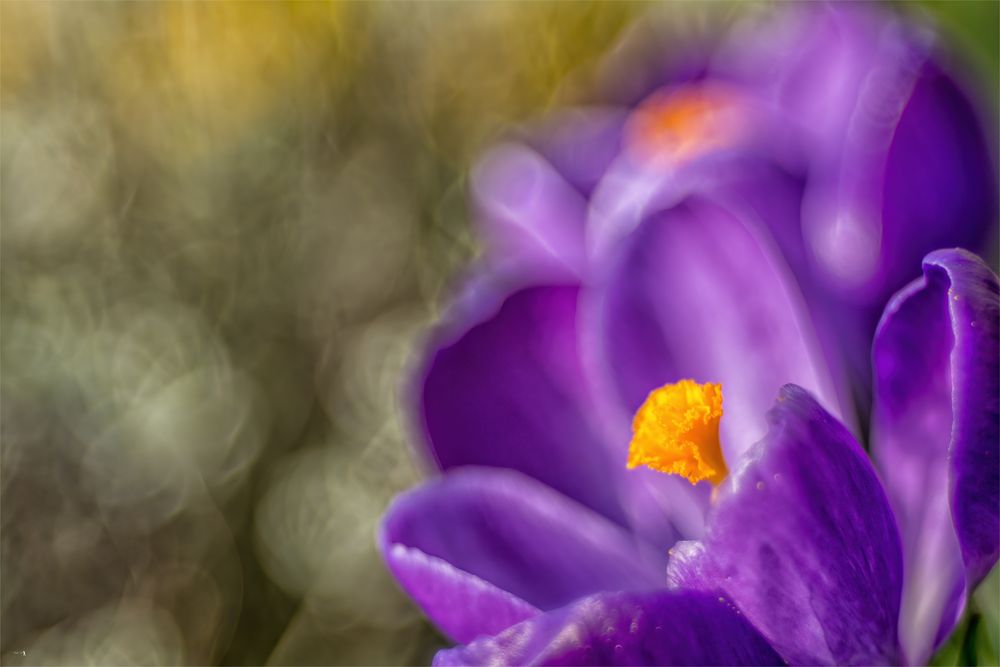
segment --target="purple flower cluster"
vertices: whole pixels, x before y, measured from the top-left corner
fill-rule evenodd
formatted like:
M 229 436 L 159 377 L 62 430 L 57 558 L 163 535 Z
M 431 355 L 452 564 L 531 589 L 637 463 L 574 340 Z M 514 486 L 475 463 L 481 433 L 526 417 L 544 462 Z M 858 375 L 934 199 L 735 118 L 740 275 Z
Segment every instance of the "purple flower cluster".
M 472 192 L 485 251 L 432 337 L 411 391 L 421 443 L 441 474 L 395 501 L 379 534 L 384 559 L 402 587 L 458 647 L 438 653 L 436 664 L 892 664 L 926 662 L 956 626 L 972 590 L 994 567 L 1000 551 L 1000 305 L 997 277 L 976 254 L 995 226 L 997 196 L 990 144 L 972 102 L 941 66 L 933 34 L 867 5 L 822 6 L 792 5 L 721 40 L 694 70 L 662 81 L 635 105 L 565 111 L 489 153 L 473 173 Z M 686 379 L 721 384 L 726 398 L 719 436 L 730 473 L 719 486 L 626 466 L 632 416 L 653 390 Z

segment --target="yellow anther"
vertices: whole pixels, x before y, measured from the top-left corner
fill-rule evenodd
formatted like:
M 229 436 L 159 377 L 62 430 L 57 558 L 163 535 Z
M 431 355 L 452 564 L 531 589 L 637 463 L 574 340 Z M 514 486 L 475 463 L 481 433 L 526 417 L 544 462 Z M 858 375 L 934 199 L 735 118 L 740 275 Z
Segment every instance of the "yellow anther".
M 719 426 L 722 415 L 722 393 L 720 384 L 699 384 L 691 380 L 683 380 L 653 390 L 635 415 L 627 465 L 629 469 L 642 466 L 670 474 L 682 475 L 693 484 L 706 479 L 717 486 L 729 473 L 722 454 L 719 436 Z

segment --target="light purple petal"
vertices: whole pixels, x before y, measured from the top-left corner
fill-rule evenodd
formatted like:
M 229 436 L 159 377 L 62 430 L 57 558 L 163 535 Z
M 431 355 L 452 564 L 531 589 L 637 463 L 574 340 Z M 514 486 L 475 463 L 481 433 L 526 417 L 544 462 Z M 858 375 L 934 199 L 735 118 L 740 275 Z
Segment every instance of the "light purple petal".
M 552 114 L 530 132 L 527 142 L 535 146 L 564 178 L 585 196 L 590 194 L 621 150 L 622 132 L 629 111 L 616 107 L 581 107 Z
M 900 81 L 896 76 L 906 62 L 919 62 L 927 53 L 933 38 L 929 31 L 909 28 L 890 11 L 848 3 L 804 3 L 785 6 L 767 14 L 752 15 L 732 30 L 713 58 L 712 75 L 745 85 L 786 113 L 790 121 L 812 136 L 813 149 L 826 153 L 839 152 L 855 118 L 858 100 L 866 95 L 889 97 L 901 91 L 890 84 Z M 861 108 L 862 114 L 872 114 L 886 107 L 883 103 Z M 877 102 L 878 97 L 869 97 L 868 102 Z
M 817 273 L 835 293 L 876 308 L 912 277 L 912 267 L 930 250 L 943 245 L 980 246 L 996 220 L 996 183 L 983 119 L 964 90 L 940 67 L 934 31 L 883 8 L 863 3 L 801 3 L 736 30 L 713 64 L 713 75 L 743 84 L 782 111 L 807 140 L 812 161 L 811 184 L 803 209 L 803 236 L 812 252 Z M 867 326 L 869 335 L 878 315 Z
M 463 307 L 459 316 L 441 329 L 431 344 L 431 353 L 417 388 L 421 404 L 420 420 L 434 460 L 443 471 L 466 464 L 516 469 L 614 519 L 624 522 L 611 473 L 623 467 L 611 458 L 608 448 L 592 424 L 589 391 L 581 367 L 577 342 L 577 286 L 532 287 L 512 294 L 496 304 L 492 296 L 482 298 L 495 309 Z
M 794 381 L 817 393 L 828 408 L 839 412 L 837 398 L 818 347 L 807 309 L 785 263 L 749 203 L 696 193 L 663 208 L 649 208 L 639 213 L 641 222 L 613 251 L 606 252 L 606 271 L 588 298 L 586 345 L 602 363 L 593 373 L 611 381 L 628 419 L 653 388 L 688 377 L 700 382 L 722 382 L 724 395 L 723 443 L 726 456 L 732 461 L 765 432 L 764 414 L 780 386 Z M 622 447 L 628 443 L 627 431 L 621 439 Z
M 898 530 L 883 488 L 863 451 L 847 430 L 800 387 L 784 386 L 767 418 L 771 427 L 766 437 L 752 448 L 720 488 L 708 518 L 706 536 L 699 542 L 683 542 L 674 548 L 667 576 L 672 586 L 724 590 L 783 657 L 793 664 L 879 664 L 898 662 L 900 655 L 897 632 L 902 582 L 902 559 Z
M 479 636 L 497 633 L 515 624 L 541 613 L 537 608 L 475 575 L 460 569 L 443 559 L 430 556 L 416 548 L 398 544 L 381 544 L 385 562 L 401 586 L 442 632 L 454 641 L 467 642 Z
M 604 594 L 591 597 L 565 608 L 532 618 L 494 637 L 484 637 L 464 647 L 439 652 L 434 661 L 437 666 L 487 665 L 783 665 L 780 657 L 728 601 L 717 595 L 695 592 L 662 590 L 657 592 Z
M 716 177 L 687 173 L 685 186 L 649 176 L 647 199 L 636 203 L 634 211 L 605 209 L 595 204 L 591 222 L 602 246 L 595 250 L 601 272 L 583 298 L 582 342 L 594 386 L 604 392 L 602 405 L 610 406 L 602 420 L 621 461 L 625 459 L 632 415 L 652 389 L 687 377 L 700 382 L 722 382 L 725 410 L 721 425 L 724 454 L 732 462 L 765 431 L 764 417 L 771 398 L 783 384 L 794 381 L 813 390 L 828 408 L 840 414 L 845 403 L 835 390 L 805 304 L 795 282 L 760 217 L 769 214 L 797 215 L 798 189 L 782 179 L 744 177 L 744 161 L 736 159 L 715 163 L 722 170 Z M 691 488 L 684 480 L 632 471 L 621 497 L 634 526 L 650 541 L 666 550 L 679 535 L 688 539 L 699 537 L 709 486 Z M 623 183 L 621 197 L 635 196 L 642 182 Z M 771 186 L 767 193 L 755 193 L 752 185 Z M 610 182 L 601 196 L 613 200 Z M 696 194 L 682 195 L 685 187 Z
M 496 147 L 481 160 L 472 173 L 472 195 L 480 234 L 484 242 L 488 261 L 506 266 L 515 264 L 518 269 L 548 277 L 581 278 L 585 270 L 584 231 L 587 203 L 583 196 L 541 155 L 524 144 L 508 143 Z
M 454 471 L 398 498 L 385 518 L 381 538 L 383 554 L 398 580 L 434 621 L 458 641 L 468 641 L 474 635 L 499 630 L 535 609 L 549 610 L 598 591 L 655 587 L 663 584 L 667 555 L 648 549 L 619 526 L 545 486 L 514 471 L 483 468 L 463 468 Z M 456 608 L 472 600 L 472 606 Z
M 1000 348 L 998 336 L 997 278 L 978 258 L 962 250 L 932 252 L 924 261 L 924 275 L 900 292 L 887 307 L 873 346 L 876 403 L 873 418 L 873 454 L 879 464 L 902 531 L 907 570 L 900 632 L 910 661 L 924 662 L 955 626 L 971 588 L 987 574 L 997 560 L 1000 535 L 1000 464 L 998 416 L 1000 397 Z

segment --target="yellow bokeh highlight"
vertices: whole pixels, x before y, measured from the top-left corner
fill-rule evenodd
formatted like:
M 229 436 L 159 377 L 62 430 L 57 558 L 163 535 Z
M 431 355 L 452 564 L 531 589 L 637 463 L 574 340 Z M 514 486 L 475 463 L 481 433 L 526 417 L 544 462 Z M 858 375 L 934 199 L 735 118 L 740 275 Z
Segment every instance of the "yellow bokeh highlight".
M 627 465 L 630 469 L 643 466 L 665 473 L 680 475 L 694 484 L 706 479 L 716 486 L 729 474 L 721 450 L 719 427 L 722 414 L 722 385 L 712 383 L 700 384 L 690 380 L 682 380 L 654 390 L 639 409 L 635 415 Z
M 0 2 L 0 105 L 5 97 L 14 95 L 29 85 L 47 58 L 47 42 L 50 38 L 47 28 L 51 21 L 52 6 L 46 3 L 30 2 Z
M 104 65 L 107 69 L 102 78 L 124 128 L 143 145 L 170 159 L 201 159 L 261 131 L 277 132 L 274 121 L 307 113 L 322 105 L 322 99 L 331 67 L 343 81 L 353 60 L 354 42 L 347 33 L 353 6 L 331 2 L 275 3 L 269 2 L 177 2 L 150 4 L 144 16 L 131 15 L 127 18 L 144 27 L 119 38 Z

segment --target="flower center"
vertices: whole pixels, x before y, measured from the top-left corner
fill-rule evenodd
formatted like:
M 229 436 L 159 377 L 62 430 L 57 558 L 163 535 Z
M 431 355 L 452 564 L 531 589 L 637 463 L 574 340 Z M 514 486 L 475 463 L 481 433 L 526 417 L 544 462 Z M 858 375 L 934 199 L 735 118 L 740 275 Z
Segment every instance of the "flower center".
M 734 143 L 741 131 L 743 115 L 737 94 L 723 87 L 693 84 L 667 91 L 658 91 L 642 102 L 633 113 L 626 129 L 626 145 L 630 153 L 641 160 L 658 162 L 663 161 L 675 163 Z
M 666 473 L 681 475 L 693 484 L 707 479 L 714 485 L 721 483 L 728 473 L 721 449 L 719 427 L 722 414 L 722 393 L 720 384 L 699 384 L 691 380 L 682 380 L 673 384 L 668 384 L 651 392 L 635 415 L 627 465 L 629 469 L 644 466 Z

